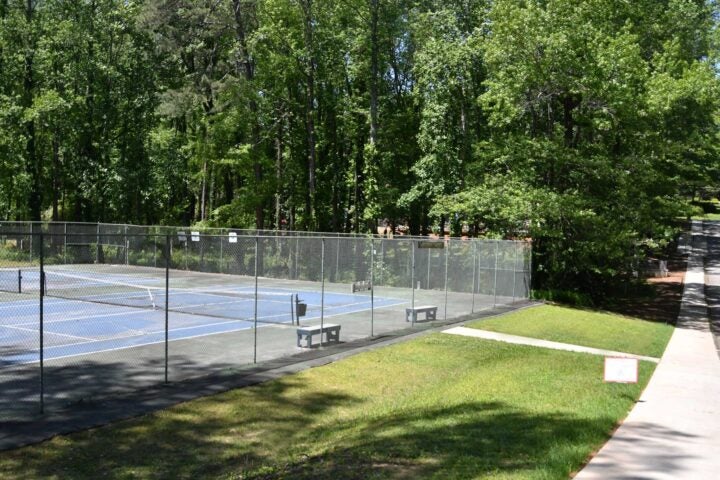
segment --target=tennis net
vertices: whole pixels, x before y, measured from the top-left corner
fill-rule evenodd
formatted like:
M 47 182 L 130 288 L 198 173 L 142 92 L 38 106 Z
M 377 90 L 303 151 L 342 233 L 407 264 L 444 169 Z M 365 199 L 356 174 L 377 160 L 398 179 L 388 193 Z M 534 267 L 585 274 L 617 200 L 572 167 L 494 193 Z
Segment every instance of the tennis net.
M 18 269 L 0 269 L 0 292 L 21 293 L 21 271 Z
M 196 289 L 173 287 L 166 290 L 165 285 L 157 285 L 159 279 L 150 279 L 147 285 L 106 279 L 58 271 L 44 270 L 44 296 L 73 301 L 161 311 L 166 309 L 176 313 L 250 321 L 254 321 L 256 296 L 254 290 L 249 291 L 244 287 L 229 288 L 225 286 Z M 297 303 L 297 294 L 281 292 L 261 291 L 257 293 L 257 318 L 260 323 L 295 323 L 295 311 Z M 15 272 L 16 291 L 25 293 L 38 292 L 40 285 L 40 275 L 38 271 Z M 0 282 L 5 283 L 0 276 Z

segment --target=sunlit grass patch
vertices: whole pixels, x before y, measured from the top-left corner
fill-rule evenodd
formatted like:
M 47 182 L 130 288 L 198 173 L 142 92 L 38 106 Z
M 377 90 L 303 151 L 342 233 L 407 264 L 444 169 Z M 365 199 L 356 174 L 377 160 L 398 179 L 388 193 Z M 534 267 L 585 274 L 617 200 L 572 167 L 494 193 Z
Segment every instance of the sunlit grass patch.
M 468 327 L 491 331 L 578 345 L 656 357 L 661 357 L 673 331 L 673 326 L 631 318 L 616 314 L 548 305 L 544 305 L 481 321 L 470 323 Z
M 30 447 L 0 454 L 0 478 L 248 478 L 259 479 L 282 478 L 319 479 L 358 478 L 566 478 L 605 440 L 616 423 L 627 414 L 651 375 L 653 365 L 641 362 L 639 385 L 603 384 L 602 357 L 498 343 L 435 333 L 423 338 L 361 354 L 339 362 L 259 385 L 189 402 L 144 417 L 56 439 Z

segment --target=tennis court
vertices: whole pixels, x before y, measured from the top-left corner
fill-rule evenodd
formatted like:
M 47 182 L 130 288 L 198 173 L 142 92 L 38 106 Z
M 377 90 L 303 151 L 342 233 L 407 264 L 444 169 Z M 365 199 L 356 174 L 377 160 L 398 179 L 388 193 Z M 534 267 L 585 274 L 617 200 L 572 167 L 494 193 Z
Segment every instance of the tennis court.
M 201 288 L 165 286 L 165 278 L 157 275 L 124 274 L 82 270 L 45 269 L 43 312 L 44 359 L 48 360 L 161 343 L 165 341 L 167 308 L 167 333 L 169 341 L 254 329 L 257 308 L 257 328 L 288 328 L 298 323 L 317 323 L 320 318 L 357 313 L 371 309 L 370 295 L 265 287 L 255 295 L 255 286 L 232 283 L 230 275 L 223 283 L 209 284 L 206 277 Z M 0 303 L 0 366 L 35 362 L 39 360 L 38 338 L 40 334 L 39 310 L 40 272 L 36 270 L 3 269 L 0 273 L 0 289 L 13 298 Z M 371 301 L 375 309 L 405 304 L 405 300 L 376 297 Z M 298 317 L 297 302 L 307 304 L 306 315 Z M 190 281 L 184 277 L 183 283 L 198 283 L 197 279 Z
M 528 298 L 530 245 L 524 242 L 453 239 L 429 241 L 409 238 L 335 237 L 289 234 L 247 236 L 240 231 L 155 230 L 148 227 L 62 224 L 0 225 L 0 392 L 0 420 L 23 418 L 79 402 L 94 401 L 209 375 L 233 375 L 295 361 L 324 352 L 311 353 L 298 327 L 332 326 L 333 337 L 317 333 L 312 345 L 347 344 L 421 329 L 471 316 L 476 312 Z M 433 310 L 408 322 L 407 307 Z

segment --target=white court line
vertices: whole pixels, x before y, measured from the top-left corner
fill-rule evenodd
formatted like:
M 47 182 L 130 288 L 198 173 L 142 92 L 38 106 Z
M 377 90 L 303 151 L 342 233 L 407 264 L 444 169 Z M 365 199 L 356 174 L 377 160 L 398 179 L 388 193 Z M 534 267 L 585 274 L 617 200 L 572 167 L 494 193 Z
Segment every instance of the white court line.
M 158 310 L 144 309 L 141 310 L 136 308 L 128 311 L 113 313 L 99 313 L 99 314 L 53 320 L 44 320 L 44 324 L 51 324 L 62 323 L 70 321 L 97 319 L 108 317 L 144 314 L 152 312 L 163 312 Z M 32 322 L 30 323 L 21 323 L 16 325 L 23 326 L 28 326 L 36 324 L 38 322 Z M 59 312 L 54 314 L 47 313 L 44 315 L 56 315 L 63 312 Z M 122 307 L 126 309 L 131 307 Z
M 366 301 L 351 303 L 347 303 L 339 305 L 329 306 L 327 304 L 323 304 L 325 309 L 333 309 L 338 308 L 349 307 L 371 303 L 369 296 Z M 397 299 L 391 299 L 391 300 L 399 302 L 391 305 L 398 305 L 403 303 L 407 303 L 409 302 Z M 321 307 L 321 304 L 309 304 L 308 302 L 308 307 L 312 306 L 313 307 Z
M 164 340 L 145 343 L 134 345 L 97 350 L 89 352 L 65 355 L 51 358 L 50 360 L 60 359 L 106 352 L 122 350 L 130 348 L 140 347 L 152 345 L 163 344 Z M 217 332 L 210 332 L 181 338 L 169 339 L 169 342 L 188 340 L 214 335 L 229 333 L 251 329 L 252 327 L 247 327 Z M 237 322 L 253 323 L 254 320 L 244 320 L 237 319 L 219 323 L 198 325 L 193 327 L 184 327 L 171 329 L 170 332 L 195 328 L 201 328 L 207 326 L 211 326 Z M 267 323 L 258 324 L 258 328 L 268 327 L 279 328 L 293 327 L 291 325 Z M 56 348 L 60 348 L 97 342 L 106 340 L 94 340 L 90 342 L 81 342 L 63 346 L 49 347 L 46 351 Z M 376 309 L 381 309 L 399 305 L 408 302 L 403 302 L 397 304 L 380 307 L 376 307 Z M 341 315 L 345 315 L 348 313 L 336 313 L 338 314 L 326 315 L 323 317 L 332 317 Z M 367 309 L 357 310 L 350 313 L 357 313 L 372 310 L 368 307 Z M 30 361 L 17 363 L 17 365 L 24 364 L 37 363 L 37 361 Z M 272 316 L 258 317 L 258 319 L 272 318 Z M 163 333 L 164 330 L 154 332 L 152 334 Z M 119 340 L 132 337 L 121 337 L 116 339 Z M 316 317 L 313 319 L 318 319 L 321 317 Z
M 341 312 L 328 315 L 323 315 L 323 318 L 333 317 L 338 316 L 364 312 L 372 310 L 374 308 L 368 308 L 355 310 L 351 312 Z M 374 309 L 377 310 L 393 307 L 409 303 L 409 301 L 403 301 L 398 303 L 389 305 L 379 306 L 375 306 Z M 318 317 L 313 318 L 316 319 L 320 319 L 319 315 Z M 329 307 L 332 308 L 341 308 L 339 307 Z
M 109 308 L 126 308 L 131 310 L 115 313 L 102 313 L 77 317 L 66 318 L 54 320 L 47 320 L 45 324 L 60 323 L 69 321 L 93 319 L 100 319 L 108 317 L 120 316 L 138 314 L 145 314 L 151 312 L 164 312 L 164 309 L 153 309 L 142 307 L 135 307 L 108 305 Z M 212 306 L 247 302 L 253 299 L 238 299 L 233 301 L 223 302 L 208 303 L 193 305 L 188 305 L 176 307 L 172 307 L 169 311 L 189 315 L 195 314 L 183 312 L 183 309 Z M 35 324 L 35 322 L 24 322 L 16 325 L 20 326 L 30 326 Z M 286 315 L 286 313 L 267 316 L 260 318 L 271 318 Z M 93 302 L 71 301 L 64 303 L 79 303 L 86 305 Z M 46 312 L 46 315 L 57 315 L 64 312 Z M 330 308 L 338 308 L 336 307 L 327 307 Z
M 50 358 L 52 360 L 68 358 L 85 355 L 89 355 L 132 348 L 161 344 L 165 343 L 164 339 L 158 341 L 126 346 L 110 348 L 88 352 L 64 355 Z M 247 327 L 217 332 L 212 332 L 180 338 L 173 339 L 169 339 L 168 342 L 173 342 L 198 338 L 214 335 L 217 335 L 252 329 L 254 327 Z M 46 352 L 58 348 L 65 348 L 70 346 L 83 345 L 102 341 L 117 340 L 121 340 L 133 337 L 121 337 L 116 339 L 96 340 L 88 342 L 80 342 L 62 346 L 50 347 L 45 349 Z M 258 325 L 258 328 L 268 327 L 279 328 L 285 328 L 290 325 L 282 324 L 263 323 Z M 183 329 L 199 328 L 210 325 L 215 325 L 217 324 L 204 324 L 193 327 L 183 327 L 176 329 L 170 329 L 170 333 L 176 331 Z M 219 323 L 216 325 L 242 321 L 253 324 L 254 320 L 244 320 L 237 319 Z M 376 307 L 376 310 L 397 306 L 409 302 L 405 301 L 397 304 Z M 34 361 L 20 362 L 13 365 L 21 365 L 34 363 L 38 363 L 39 359 Z M 324 317 L 331 317 L 349 314 L 347 313 L 336 313 L 338 314 L 324 315 Z M 349 313 L 358 313 L 371 310 L 371 307 L 366 309 L 358 310 Z M 262 318 L 272 318 L 270 315 Z M 163 330 L 153 333 L 163 333 Z M 314 320 L 321 318 L 315 316 Z
M 84 302 L 80 300 L 76 300 L 62 299 L 58 297 L 46 296 L 44 302 L 45 306 L 52 305 L 77 304 L 75 303 L 86 305 L 89 303 L 98 303 L 96 302 Z M 15 308 L 26 306 L 34 306 L 39 305 L 39 298 L 34 300 L 23 300 L 11 301 L 9 305 L 0 305 L 0 309 L 4 309 Z
M 88 352 L 65 355 L 50 358 L 45 361 L 49 361 L 85 355 L 90 355 L 114 351 L 122 350 L 130 348 L 141 347 L 160 344 L 164 344 L 164 338 L 163 340 L 127 346 L 110 348 L 99 350 L 95 350 Z M 206 333 L 192 336 L 175 339 L 169 339 L 169 342 L 172 342 L 204 337 L 206 336 L 222 334 L 245 330 L 249 330 L 251 327 L 246 328 L 241 328 L 219 332 Z M 61 348 L 78 345 L 82 345 L 94 342 L 79 342 L 81 343 L 71 344 L 64 346 L 50 347 L 45 349 L 46 352 L 54 348 Z M 278 327 L 282 325 L 270 324 L 264 324 L 262 325 L 258 325 L 258 328 L 267 327 Z M 20 362 L 12 365 L 22 365 L 34 363 L 38 363 L 39 361 Z M 117 339 L 122 341 L 122 338 Z
M 162 333 L 165 331 L 163 330 L 144 332 L 139 330 L 131 329 L 126 330 L 130 332 L 139 332 L 133 335 L 127 335 L 103 339 L 99 338 L 86 338 L 87 341 L 74 343 L 66 345 L 51 347 L 45 349 L 46 351 L 55 348 L 65 348 L 63 347 L 82 345 L 104 341 L 119 340 L 123 340 L 129 338 L 138 337 Z M 170 329 L 171 332 L 214 326 L 238 322 L 253 323 L 254 319 L 247 320 L 245 319 L 228 319 L 227 321 L 211 323 L 205 323 L 197 325 Z M 248 329 L 253 327 L 247 327 L 223 332 L 213 332 L 174 340 L 189 339 L 209 335 L 223 333 Z M 158 343 L 163 343 L 163 341 L 158 342 L 152 342 L 147 344 L 133 345 L 123 347 L 119 347 L 111 350 L 121 349 Z M 260 317 L 257 320 L 272 318 L 287 315 L 285 314 L 279 314 Z M 78 354 L 68 355 L 66 357 L 102 352 L 107 350 L 96 351 Z M 280 326 L 283 324 L 272 324 L 264 323 L 258 326 Z M 186 315 L 195 316 L 195 315 L 180 312 L 181 315 Z M 65 358 L 63 357 L 52 357 L 55 358 Z M 26 363 L 34 363 L 32 362 L 23 362 Z
M 95 341 L 88 337 L 84 337 L 73 335 L 54 332 L 49 332 L 48 330 L 47 334 L 55 335 L 72 338 L 75 338 L 88 341 Z M 3 325 L 3 327 L 13 329 L 30 332 L 35 333 L 39 333 L 39 329 L 32 329 L 19 327 L 17 326 Z

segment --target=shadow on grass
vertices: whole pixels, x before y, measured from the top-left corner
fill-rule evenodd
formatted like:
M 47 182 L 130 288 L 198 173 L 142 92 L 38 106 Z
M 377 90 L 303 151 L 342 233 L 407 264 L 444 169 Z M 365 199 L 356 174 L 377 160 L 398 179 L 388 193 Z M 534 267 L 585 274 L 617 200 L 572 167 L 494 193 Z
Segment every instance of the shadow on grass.
M 542 469 L 548 478 L 566 478 L 582 465 L 590 449 L 607 438 L 609 425 L 613 423 L 612 418 L 599 418 L 592 420 L 577 419 L 562 415 L 540 414 L 517 410 L 501 402 L 467 402 L 449 408 L 419 409 L 378 418 L 364 424 L 362 430 L 344 445 L 318 455 L 307 457 L 275 467 L 270 471 L 254 473 L 235 471 L 239 478 L 265 480 L 286 478 L 301 479 L 317 479 L 416 478 L 438 475 L 442 478 L 481 478 L 494 474 L 517 474 Z M 645 425 L 646 430 L 654 439 L 688 437 L 681 432 L 672 431 L 655 425 Z M 663 464 L 663 471 L 671 474 L 679 469 L 680 457 L 668 457 L 664 452 L 658 452 L 656 462 Z M 327 432 L 319 431 L 318 436 Z
M 664 282 L 665 279 L 654 279 L 654 281 L 632 295 L 614 297 L 599 305 L 603 310 L 648 321 L 659 323 L 675 324 L 679 313 L 683 295 L 683 283 L 674 278 Z
M 64 479 L 96 478 L 101 471 L 106 478 L 212 478 L 219 476 L 248 479 L 319 479 L 416 478 L 436 474 L 446 478 L 475 478 L 497 473 L 515 473 L 542 468 L 550 478 L 567 478 L 571 469 L 579 467 L 592 447 L 605 440 L 615 421 L 607 417 L 584 419 L 519 410 L 502 402 L 465 402 L 443 407 L 429 405 L 391 409 L 385 413 L 367 418 L 342 420 L 335 409 L 357 408 L 363 400 L 346 394 L 307 392 L 297 377 L 288 377 L 260 387 L 246 390 L 240 395 L 218 395 L 204 400 L 201 411 L 186 405 L 155 415 L 152 421 L 131 421 L 76 435 L 69 440 L 48 443 L 39 448 L 9 452 L 15 467 L 6 471 L 21 472 L 27 478 L 43 478 L 61 473 Z M 673 461 L 658 451 L 669 475 L 675 470 Z M 3 461 L 0 455 L 0 477 L 3 472 Z M 676 435 L 676 432 L 659 432 L 663 435 Z
M 60 474 L 62 478 L 97 478 L 100 473 L 106 478 L 168 478 L 210 478 L 236 468 L 240 465 L 256 468 L 268 463 L 267 446 L 280 445 L 283 449 L 293 447 L 292 439 L 310 428 L 330 409 L 339 405 L 352 406 L 355 399 L 343 394 L 305 392 L 301 395 L 288 395 L 288 391 L 300 392 L 303 386 L 295 376 L 286 378 L 243 391 L 241 400 L 233 399 L 231 394 L 210 396 L 202 400 L 202 410 L 198 412 L 196 404 L 182 404 L 172 409 L 161 411 L 150 418 L 144 417 L 78 433 L 57 442 L 49 442 L 31 447 L 0 453 L 0 478 L 45 478 Z

